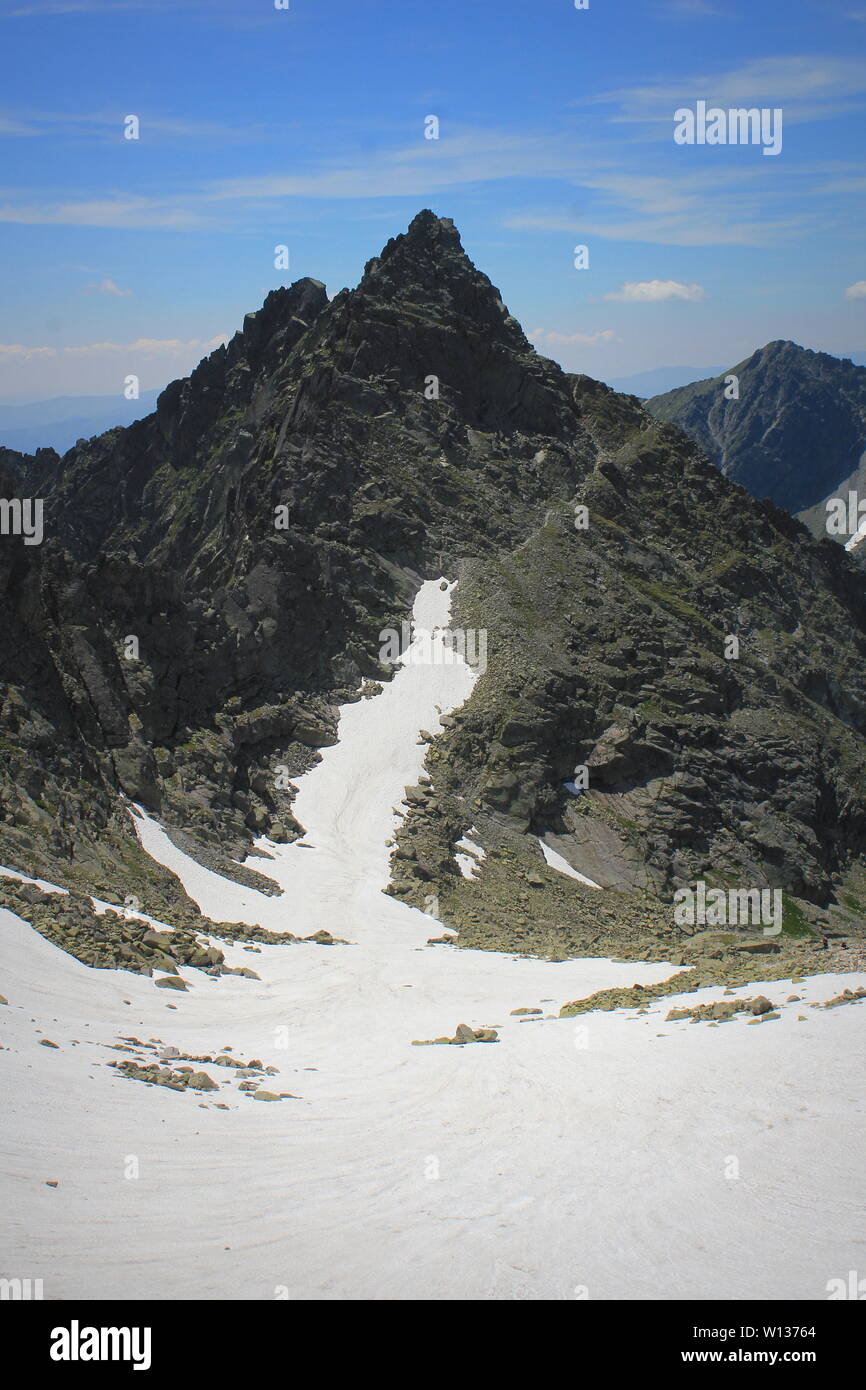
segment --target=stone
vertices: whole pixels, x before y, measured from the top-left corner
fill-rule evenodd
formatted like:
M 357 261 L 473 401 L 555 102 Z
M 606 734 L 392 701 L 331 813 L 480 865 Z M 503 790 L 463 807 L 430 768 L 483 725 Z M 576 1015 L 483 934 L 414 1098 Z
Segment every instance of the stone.
M 192 1089 L 201 1091 L 218 1090 L 217 1083 L 206 1073 L 202 1071 L 194 1072 L 189 1075 L 187 1085 Z
M 774 1007 L 769 1000 L 764 996 L 758 996 L 748 1002 L 748 1011 L 754 1015 L 759 1015 L 767 1013 Z
M 155 979 L 154 983 L 156 987 L 165 988 L 170 988 L 175 990 L 186 991 L 188 987 L 186 982 L 179 976 L 163 976 Z

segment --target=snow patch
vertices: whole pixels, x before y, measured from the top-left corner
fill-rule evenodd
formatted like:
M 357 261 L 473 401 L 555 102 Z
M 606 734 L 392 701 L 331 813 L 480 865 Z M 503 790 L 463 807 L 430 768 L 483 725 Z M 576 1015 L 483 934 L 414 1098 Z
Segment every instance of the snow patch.
M 181 853 L 143 810 L 134 820 L 145 849 L 173 870 L 208 915 L 306 935 L 322 927 L 357 944 L 340 947 L 262 945 L 254 957 L 225 942 L 227 961 L 254 965 L 261 980 L 186 972 L 190 992 L 167 995 L 143 975 L 91 969 L 0 909 L 0 1026 L 0 1112 L 4 1116 L 4 1264 L 10 1270 L 38 1270 L 48 1298 L 270 1299 L 284 1285 L 291 1299 L 572 1299 L 579 1283 L 596 1299 L 824 1299 L 828 1272 L 843 1274 L 861 1258 L 851 1214 L 863 1179 L 854 1125 L 861 1066 L 862 1006 L 815 1012 L 807 1007 L 855 983 L 851 975 L 809 979 L 793 987 L 802 1001 L 768 1024 L 665 1025 L 669 1008 L 721 997 L 719 987 L 654 1002 L 647 1008 L 558 1019 L 560 1005 L 610 987 L 659 982 L 673 973 L 667 963 L 540 959 L 427 944 L 432 918 L 384 894 L 395 805 L 423 767 L 417 732 L 466 699 L 473 677 L 466 666 L 406 664 L 379 695 L 342 710 L 338 742 L 299 780 L 296 811 L 313 849 L 258 843 L 275 857 L 247 860 L 284 890 L 274 898 L 222 878 Z M 224 1050 L 280 1068 L 273 1085 L 301 1099 L 257 1105 L 215 1067 L 204 1067 L 223 1085 L 204 1099 L 129 1082 L 105 1065 L 121 1033 L 198 1055 Z M 452 1034 L 458 1022 L 498 1028 L 501 1042 L 489 1046 L 412 1048 L 411 1040 Z M 447 625 L 449 592 L 422 585 L 415 618 Z M 746 989 L 783 1002 L 793 986 L 775 980 Z M 743 1182 L 724 1181 L 728 1154 L 742 1155 Z M 529 1022 L 511 1012 L 539 1001 L 551 1012 Z M 137 1181 L 122 1180 L 128 1155 L 140 1163 Z
M 547 845 L 539 838 L 538 842 L 547 863 L 551 868 L 584 884 L 593 888 L 601 890 L 601 886 L 572 867 L 565 858 Z
M 480 865 L 486 857 L 486 851 L 479 845 L 469 838 L 469 834 L 478 833 L 471 826 L 469 832 L 454 843 L 464 853 L 455 853 L 454 858 L 463 877 L 470 880 L 478 878 L 480 874 Z

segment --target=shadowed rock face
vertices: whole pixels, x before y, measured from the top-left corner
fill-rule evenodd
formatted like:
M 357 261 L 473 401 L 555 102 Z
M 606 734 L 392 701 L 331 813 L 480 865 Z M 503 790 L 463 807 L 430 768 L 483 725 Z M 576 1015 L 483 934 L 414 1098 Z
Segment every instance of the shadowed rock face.
M 580 922 L 601 904 L 545 865 L 535 837 L 542 835 L 588 876 L 622 891 L 602 911 L 612 930 L 633 911 L 635 891 L 662 894 L 706 870 L 820 900 L 860 853 L 864 826 L 866 611 L 857 574 L 846 555 L 726 480 L 682 433 L 592 379 L 568 375 L 535 353 L 489 280 L 469 262 L 452 222 L 424 211 L 367 266 L 359 287 L 329 299 L 313 279 L 273 292 L 230 342 L 164 391 L 152 416 L 69 451 L 0 457 L 3 494 L 45 497 L 45 543 L 33 548 L 9 536 L 0 543 L 2 738 L 0 856 L 11 867 L 102 891 L 122 881 L 146 907 L 170 882 L 138 851 L 123 799 L 141 800 L 215 865 L 242 855 L 255 834 L 292 839 L 299 831 L 274 769 L 300 773 L 335 736 L 338 703 L 359 697 L 363 678 L 388 678 L 379 660 L 381 628 L 401 626 L 420 578 L 459 573 L 457 624 L 488 631 L 488 671 L 429 753 L 434 789 L 414 806 L 398 844 L 393 891 L 418 903 L 435 888 L 456 919 L 520 917 Z M 477 883 L 458 879 L 451 846 L 475 821 L 490 852 Z M 562 788 L 579 762 L 589 769 L 589 791 L 573 799 Z M 532 871 L 531 905 L 516 904 L 508 885 Z M 574 528 L 574 504 L 589 507 L 589 529 Z M 739 660 L 724 659 L 727 635 L 740 636 Z
M 656 418 L 678 424 L 701 446 L 727 477 L 743 485 L 754 497 L 767 497 L 793 514 L 805 512 L 842 487 L 858 467 L 866 442 L 866 368 L 786 341 L 774 341 L 729 371 L 738 377 L 739 400 L 725 399 L 726 374 L 655 396 L 645 406 Z

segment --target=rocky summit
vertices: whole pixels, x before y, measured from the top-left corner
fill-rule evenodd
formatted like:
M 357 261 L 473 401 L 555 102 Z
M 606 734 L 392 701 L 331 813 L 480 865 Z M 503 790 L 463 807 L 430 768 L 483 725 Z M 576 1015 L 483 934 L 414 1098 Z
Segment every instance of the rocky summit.
M 134 832 L 129 803 L 142 803 L 190 854 L 227 875 L 268 888 L 268 880 L 238 866 L 255 838 L 298 840 L 291 781 L 337 739 L 338 707 L 363 698 L 392 676 L 381 633 L 403 628 L 422 578 L 457 578 L 454 624 L 485 639 L 472 696 L 428 743 L 427 781 L 410 790 L 392 861 L 391 893 L 421 907 L 432 897 L 460 943 L 546 953 L 660 948 L 671 932 L 673 894 L 694 882 L 781 890 L 786 934 L 800 936 L 835 914 L 851 932 L 862 919 L 866 814 L 866 611 L 860 574 L 841 547 L 814 537 L 775 502 L 753 500 L 753 475 L 710 459 L 719 431 L 692 439 L 661 413 L 689 427 L 693 414 L 640 403 L 538 356 L 492 283 L 469 261 L 453 223 L 424 210 L 367 265 L 360 285 L 333 298 L 312 278 L 272 292 L 229 342 L 163 391 L 151 416 L 57 453 L 1 454 L 2 496 L 44 500 L 44 542 L 2 541 L 0 859 L 8 867 L 84 893 L 132 889 L 147 912 L 198 926 L 198 915 L 174 875 L 144 854 Z M 762 488 L 791 511 L 808 504 L 809 490 L 767 471 Z M 454 846 L 473 829 L 487 851 L 482 873 L 462 876 Z M 743 375 L 781 369 L 793 345 L 775 343 L 744 365 Z M 585 880 L 567 877 L 547 861 L 552 850 Z M 851 407 L 866 400 L 851 371 Z
M 828 354 L 807 349 L 789 341 L 773 341 L 721 375 L 654 396 L 645 403 L 648 410 L 659 419 L 677 424 L 693 437 L 726 476 L 743 485 L 754 497 L 766 497 L 805 521 L 819 536 L 827 534 L 825 500 L 834 495 L 846 497 L 848 489 L 858 486 L 866 498 L 863 452 L 866 445 L 866 368 Z

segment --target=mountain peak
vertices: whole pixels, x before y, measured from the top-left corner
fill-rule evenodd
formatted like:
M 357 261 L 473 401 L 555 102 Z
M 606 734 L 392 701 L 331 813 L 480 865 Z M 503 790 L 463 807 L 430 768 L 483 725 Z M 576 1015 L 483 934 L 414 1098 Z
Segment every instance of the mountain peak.
M 728 374 L 679 388 L 647 401 L 647 407 L 656 417 L 682 426 L 728 476 L 759 498 L 765 496 L 790 513 L 808 513 L 839 487 L 844 491 L 859 468 L 866 428 L 866 370 L 845 359 L 786 340 L 772 340 L 732 368 L 741 392 L 733 404 L 723 390 Z M 822 511 L 816 520 L 822 535 L 825 517 Z
M 406 232 L 389 239 L 379 256 L 366 264 L 365 274 L 373 267 L 404 256 L 434 255 L 450 252 L 462 259 L 470 272 L 476 271 L 463 247 L 456 227 L 452 219 L 438 217 L 429 209 L 422 209 L 412 220 Z
M 478 429 L 538 432 L 562 437 L 573 432 L 576 423 L 566 380 L 559 366 L 537 355 L 516 319 L 510 314 L 497 287 L 471 261 L 453 221 L 424 208 L 412 220 L 406 231 L 388 241 L 380 255 L 367 262 L 359 287 L 335 297 L 322 321 L 321 338 L 330 340 L 330 356 L 342 375 L 368 379 L 384 376 L 414 392 L 430 377 L 440 382 L 444 402 L 459 403 L 463 423 Z
M 518 322 L 509 313 L 496 286 L 478 270 L 464 248 L 454 222 L 425 208 L 414 217 L 406 232 L 390 239 L 379 256 L 368 261 L 361 281 L 352 297 L 368 311 L 376 304 L 391 313 L 395 307 L 408 311 L 415 321 L 419 314 L 464 332 L 481 336 L 523 356 L 533 351 Z

